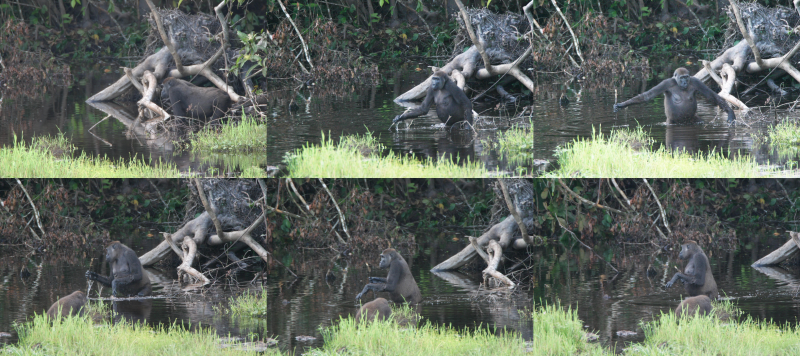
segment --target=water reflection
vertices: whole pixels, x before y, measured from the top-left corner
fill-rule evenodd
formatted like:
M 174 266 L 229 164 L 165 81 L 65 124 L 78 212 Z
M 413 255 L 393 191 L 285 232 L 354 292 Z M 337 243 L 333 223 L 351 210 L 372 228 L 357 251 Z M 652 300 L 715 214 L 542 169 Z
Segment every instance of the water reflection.
M 535 301 L 554 302 L 559 300 L 564 307 L 576 308 L 579 316 L 588 330 L 596 332 L 600 337 L 600 342 L 607 346 L 615 346 L 619 352 L 627 343 L 644 341 L 641 322 L 651 321 L 662 313 L 672 312 L 686 294 L 682 287 L 663 288 L 664 284 L 674 274 L 677 254 L 655 254 L 649 251 L 613 255 L 612 260 L 621 273 L 616 273 L 590 253 L 576 249 L 568 251 L 559 246 L 534 251 L 534 283 L 533 296 Z M 772 320 L 779 323 L 797 323 L 800 316 L 800 299 L 795 298 L 800 282 L 800 273 L 778 267 L 760 268 L 750 268 L 751 263 L 781 243 L 759 246 L 758 242 L 752 242 L 752 248 L 738 251 L 708 251 L 713 273 L 722 298 L 729 299 L 746 314 L 761 320 Z M 620 338 L 616 333 L 622 330 L 630 330 L 638 333 L 631 337 Z
M 62 132 L 78 149 L 76 156 L 82 151 L 90 156 L 129 160 L 134 156 L 150 164 L 154 162 L 169 162 L 175 164 L 181 172 L 208 173 L 213 166 L 214 173 L 238 172 L 253 166 L 266 166 L 266 158 L 263 152 L 232 157 L 248 159 L 232 159 L 226 155 L 194 154 L 176 149 L 167 137 L 150 137 L 141 126 L 133 124 L 138 112 L 135 103 L 130 102 L 125 105 L 110 102 L 88 105 L 84 101 L 93 94 L 111 84 L 119 78 L 119 73 L 103 73 L 98 70 L 75 74 L 75 81 L 69 87 L 51 86 L 42 87 L 41 91 L 30 96 L 22 95 L 11 98 L 7 92 L 0 108 L 0 146 L 12 146 L 15 134 L 18 140 L 29 144 L 33 137 L 46 135 L 55 136 Z M 110 115 L 107 120 L 101 121 Z

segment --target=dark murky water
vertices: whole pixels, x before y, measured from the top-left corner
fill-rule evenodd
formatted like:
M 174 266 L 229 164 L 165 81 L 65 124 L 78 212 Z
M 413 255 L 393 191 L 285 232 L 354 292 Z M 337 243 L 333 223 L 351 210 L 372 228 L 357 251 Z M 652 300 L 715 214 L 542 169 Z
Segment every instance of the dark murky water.
M 304 106 L 300 100 L 300 110 L 293 114 L 288 111 L 289 98 L 279 101 L 284 106 L 273 111 L 268 134 L 268 160 L 271 165 L 281 162 L 286 154 L 308 143 L 319 144 L 322 138 L 321 133 L 335 139 L 342 135 L 363 134 L 369 131 L 379 135 L 381 142 L 394 151 L 414 154 L 420 157 L 457 157 L 483 162 L 488 169 L 514 171 L 518 165 L 499 158 L 497 152 L 484 146 L 481 141 L 494 140 L 498 130 L 505 130 L 510 123 L 522 121 L 508 119 L 524 106 L 532 105 L 534 130 L 534 158 L 553 161 L 555 149 L 579 137 L 591 137 L 593 129 L 607 133 L 614 128 L 642 126 L 659 145 L 695 152 L 722 151 L 753 156 L 760 164 L 783 164 L 798 157 L 780 155 L 769 145 L 753 141 L 753 134 L 763 134 L 768 120 L 759 125 L 728 127 L 724 116 L 704 98 L 698 99 L 698 115 L 705 123 L 687 126 L 665 125 L 662 95 L 648 103 L 632 106 L 615 115 L 612 109 L 615 99 L 615 89 L 584 89 L 581 83 L 563 84 L 548 82 L 537 82 L 537 91 L 514 107 L 501 108 L 476 106 L 475 110 L 487 118 L 474 140 L 468 131 L 450 132 L 432 126 L 440 122 L 433 111 L 427 116 L 415 119 L 410 130 L 388 131 L 393 118 L 404 111 L 405 107 L 392 100 L 425 79 L 425 73 L 398 72 L 379 86 L 363 88 L 354 87 L 344 89 L 342 94 L 328 96 L 311 93 L 310 101 Z M 635 80 L 626 82 L 616 88 L 618 101 L 624 101 L 654 86 L 658 81 Z M 567 87 L 570 104 L 564 108 L 559 105 L 560 92 Z M 779 110 L 768 113 L 769 117 L 784 117 L 791 114 Z
M 222 154 L 195 154 L 177 149 L 168 139 L 152 139 L 141 129 L 130 130 L 129 126 L 138 115 L 135 103 L 125 106 L 112 103 L 97 104 L 93 106 L 86 104 L 85 100 L 116 81 L 120 77 L 116 65 L 97 66 L 94 70 L 75 74 L 73 82 L 69 87 L 50 86 L 44 87 L 32 96 L 22 95 L 11 98 L 7 93 L 0 103 L 0 146 L 13 146 L 14 135 L 28 144 L 34 136 L 55 136 L 62 132 L 79 149 L 73 154 L 77 156 L 83 151 L 90 156 L 129 160 L 133 157 L 149 162 L 171 162 L 182 172 L 208 173 L 213 166 L 214 175 L 240 171 L 251 166 L 266 166 L 265 153 L 228 155 Z M 110 114 L 114 114 L 110 118 L 100 123 L 91 132 L 87 130 Z M 110 73 L 103 73 L 104 68 L 114 68 Z
M 240 284 L 207 289 L 202 292 L 181 292 L 174 270 L 162 271 L 150 268 L 146 269 L 153 284 L 153 295 L 178 295 L 174 298 L 124 302 L 118 302 L 112 307 L 128 320 L 142 320 L 150 324 L 170 324 L 177 321 L 192 328 L 207 327 L 215 329 L 219 334 L 246 337 L 252 333 L 262 337 L 276 338 L 283 350 L 293 349 L 301 352 L 311 347 L 320 347 L 323 342 L 320 328 L 330 326 L 342 316 L 354 314 L 358 306 L 354 299 L 370 276 L 384 276 L 387 271 L 374 269 L 370 272 L 364 263 L 331 258 L 331 253 L 321 254 L 317 251 L 306 250 L 294 256 L 295 261 L 288 263 L 299 276 L 294 278 L 279 267 L 272 271 L 265 282 L 269 297 L 268 314 L 265 319 L 240 318 L 234 319 L 216 312 L 213 308 L 226 305 L 229 297 L 240 294 L 247 290 L 258 291 L 261 284 L 257 281 L 251 284 L 252 275 L 239 275 Z M 409 256 L 409 251 L 400 249 L 410 264 L 424 299 L 418 310 L 422 317 L 440 325 L 452 325 L 456 327 L 495 326 L 519 332 L 528 340 L 533 336 L 530 321 L 521 321 L 517 309 L 529 307 L 530 296 L 523 292 L 518 299 L 522 302 L 506 301 L 488 302 L 473 295 L 481 281 L 481 276 L 470 276 L 458 273 L 436 274 L 429 272 L 430 267 L 447 258 L 462 248 L 462 243 L 454 242 L 445 247 L 419 248 L 414 257 Z M 0 338 L 0 343 L 16 342 L 17 336 L 12 323 L 26 321 L 35 313 L 44 312 L 55 300 L 76 290 L 86 290 L 87 284 L 84 274 L 93 258 L 94 271 L 102 259 L 101 250 L 95 255 L 71 254 L 54 262 L 45 262 L 39 271 L 34 264 L 41 262 L 41 258 L 13 254 L 6 249 L 0 249 L 0 297 L 0 331 L 13 333 L 11 338 Z M 130 241 L 123 241 L 140 254 L 156 245 L 159 241 L 151 239 L 137 245 Z M 378 260 L 377 256 L 365 256 L 365 262 L 374 267 Z M 19 271 L 24 266 L 32 273 L 28 278 L 21 278 Z M 309 342 L 297 341 L 296 337 L 305 335 L 317 338 Z M 336 279 L 325 279 L 329 270 Z M 370 293 L 365 296 L 364 302 L 374 299 Z M 95 282 L 92 291 L 94 296 L 98 286 Z M 105 288 L 102 295 L 108 295 L 109 289 Z
M 577 308 L 578 314 L 587 330 L 598 334 L 600 342 L 607 346 L 615 346 L 619 352 L 629 343 L 645 340 L 640 323 L 652 320 L 662 312 L 672 312 L 680 302 L 685 291 L 680 283 L 666 290 L 663 286 L 677 270 L 670 266 L 676 264 L 677 252 L 672 257 L 665 254 L 652 255 L 652 251 L 614 256 L 613 262 L 621 273 L 616 273 L 586 250 L 575 248 L 568 252 L 561 246 L 553 246 L 534 252 L 534 301 L 559 302 L 565 307 Z M 800 273 L 796 270 L 790 271 L 777 267 L 752 268 L 750 264 L 783 244 L 784 240 L 776 239 L 769 244 L 750 243 L 738 252 L 708 251 L 714 277 L 721 297 L 728 298 L 747 315 L 759 320 L 772 320 L 780 324 L 789 323 L 797 325 L 800 315 L 800 298 L 796 297 L 800 281 Z M 635 331 L 637 335 L 630 337 L 619 337 L 616 333 L 623 330 Z M 648 275 L 648 267 L 655 272 Z M 683 268 L 683 261 L 677 264 Z

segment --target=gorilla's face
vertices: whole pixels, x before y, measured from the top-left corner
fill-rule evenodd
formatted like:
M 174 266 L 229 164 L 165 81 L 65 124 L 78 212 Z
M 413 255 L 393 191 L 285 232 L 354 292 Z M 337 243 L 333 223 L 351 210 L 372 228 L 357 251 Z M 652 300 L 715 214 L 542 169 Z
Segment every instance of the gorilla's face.
M 689 80 L 689 75 L 687 74 L 685 75 L 680 75 L 676 78 L 679 86 L 683 89 L 687 89 Z
M 435 90 L 439 90 L 443 89 L 444 85 L 444 79 L 438 76 L 434 76 L 431 81 L 431 87 Z

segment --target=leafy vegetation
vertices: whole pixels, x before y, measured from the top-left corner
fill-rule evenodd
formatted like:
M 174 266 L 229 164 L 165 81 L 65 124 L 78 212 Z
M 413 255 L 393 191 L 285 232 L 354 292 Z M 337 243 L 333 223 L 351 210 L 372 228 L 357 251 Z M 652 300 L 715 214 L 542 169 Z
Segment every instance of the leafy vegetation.
M 201 131 L 191 134 L 190 138 L 190 142 L 193 152 L 266 152 L 266 143 L 267 127 L 266 123 L 261 123 L 257 118 L 243 114 L 241 120 L 237 123 L 229 123 L 216 127 L 213 125 L 206 125 Z

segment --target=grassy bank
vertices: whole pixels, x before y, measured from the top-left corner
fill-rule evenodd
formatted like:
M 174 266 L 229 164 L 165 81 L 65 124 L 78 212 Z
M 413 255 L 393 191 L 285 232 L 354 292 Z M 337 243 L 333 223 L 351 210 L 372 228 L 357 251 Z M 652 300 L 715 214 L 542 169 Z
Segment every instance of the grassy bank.
M 310 145 L 305 146 L 287 159 L 289 174 L 293 177 L 353 177 L 396 178 L 413 177 L 418 178 L 441 177 L 487 177 L 490 173 L 478 162 L 469 162 L 459 165 L 449 160 L 437 160 L 429 158 L 421 161 L 409 156 L 401 156 L 391 151 L 385 156 L 380 155 L 386 149 L 369 133 L 363 136 L 343 136 L 338 144 L 323 135 L 322 144 L 318 146 Z
M 44 316 L 38 315 L 31 321 L 18 328 L 20 343 L 6 346 L 0 353 L 23 355 L 196 355 L 257 355 L 255 351 L 245 351 L 219 347 L 222 342 L 212 329 L 198 329 L 191 331 L 176 323 L 168 327 L 154 327 L 124 323 L 95 325 L 90 318 L 67 318 L 52 325 Z M 280 354 L 277 350 L 271 349 L 266 354 Z
M 26 146 L 14 136 L 14 142 L 13 147 L 4 147 L 0 148 L 0 175 L 4 177 L 50 177 L 69 178 L 124 177 L 128 178 L 145 177 L 179 177 L 180 173 L 174 165 L 166 163 L 160 163 L 154 166 L 148 165 L 143 159 L 135 157 L 128 161 L 123 160 L 115 161 L 100 157 L 88 157 L 84 151 L 77 158 L 70 155 L 74 148 L 63 135 L 54 138 L 50 137 L 36 137 L 30 146 Z
M 417 328 L 403 327 L 393 321 L 378 321 L 359 326 L 353 318 L 347 318 L 323 331 L 325 345 L 321 348 L 310 351 L 312 355 L 425 355 L 527 355 L 525 342 L 516 334 L 497 331 L 496 335 L 483 327 L 479 327 L 474 330 L 460 330 L 443 326 L 434 326 L 426 322 Z
M 191 135 L 190 141 L 193 152 L 223 152 L 227 153 L 242 152 L 266 152 L 266 144 L 267 127 L 266 123 L 260 123 L 253 117 L 242 115 L 241 120 L 237 123 L 223 125 L 220 127 L 214 127 L 211 125 L 207 125 L 200 131 Z
M 557 153 L 559 169 L 548 175 L 561 177 L 570 176 L 591 177 L 639 177 L 643 176 L 655 178 L 662 177 L 678 178 L 683 177 L 706 178 L 739 177 L 745 178 L 761 176 L 759 165 L 748 157 L 727 158 L 720 152 L 691 154 L 679 151 L 674 151 L 664 146 L 656 150 L 649 149 L 651 139 L 639 128 L 635 130 L 625 130 L 615 131 L 607 136 L 594 132 L 591 139 L 577 139 Z
M 654 321 L 646 322 L 643 326 L 645 337 L 644 342 L 631 345 L 625 349 L 625 355 L 800 355 L 800 328 L 790 325 L 780 326 L 768 321 L 755 321 L 749 317 L 742 321 L 724 321 L 714 316 L 688 318 L 678 322 L 672 312 L 659 315 Z M 613 350 L 605 349 L 594 343 L 587 342 L 582 325 L 575 310 L 567 310 L 558 306 L 535 306 L 533 313 L 533 355 L 614 355 Z M 739 311 L 728 302 L 714 302 L 715 313 L 726 314 L 735 314 Z

